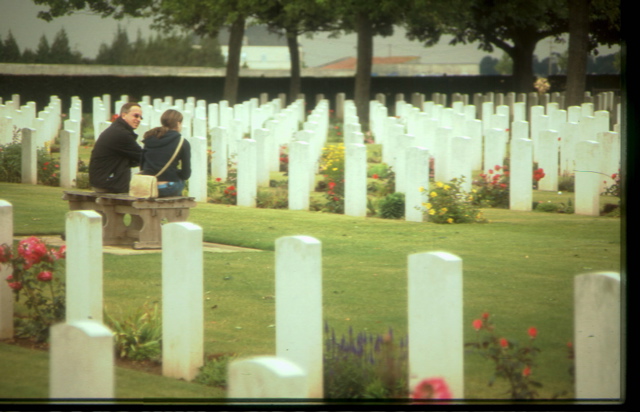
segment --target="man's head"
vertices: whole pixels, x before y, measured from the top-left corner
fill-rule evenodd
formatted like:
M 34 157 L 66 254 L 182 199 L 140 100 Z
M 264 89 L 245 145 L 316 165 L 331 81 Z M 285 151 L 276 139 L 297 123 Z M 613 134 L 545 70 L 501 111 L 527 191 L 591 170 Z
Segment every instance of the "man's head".
M 120 116 L 121 118 L 135 130 L 139 125 L 142 120 L 142 111 L 141 107 L 138 103 L 130 102 L 125 104 L 121 107 Z

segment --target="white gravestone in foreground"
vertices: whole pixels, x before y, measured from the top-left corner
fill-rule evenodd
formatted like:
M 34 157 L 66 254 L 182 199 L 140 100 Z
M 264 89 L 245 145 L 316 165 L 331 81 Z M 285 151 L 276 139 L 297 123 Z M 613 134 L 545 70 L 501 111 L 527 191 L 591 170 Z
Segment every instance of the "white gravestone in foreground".
M 596 273 L 576 276 L 574 280 L 574 318 L 575 372 L 575 394 L 577 399 L 592 399 L 607 400 L 618 399 L 622 398 L 621 385 L 622 374 L 621 365 L 621 300 L 620 277 L 619 273 Z
M 53 399 L 61 399 L 80 398 L 113 399 L 115 395 L 115 384 L 113 338 L 112 332 L 100 322 L 88 320 L 53 325 L 51 329 L 49 396 Z
M 12 266 L 5 264 L 0 264 L 0 339 L 4 339 L 13 338 L 14 329 L 13 326 L 13 315 L 14 293 L 5 280 L 12 272 Z M 12 205 L 7 201 L 0 199 L 0 246 L 4 244 L 12 246 L 13 242 L 13 214 Z
M 162 347 L 162 372 L 164 376 L 182 379 L 189 381 L 195 378 L 204 362 L 204 345 L 203 269 L 202 229 L 191 222 L 173 222 L 162 226 Z
M 422 379 L 438 377 L 444 378 L 448 385 L 454 398 L 464 398 L 464 361 L 463 320 L 463 291 L 462 260 L 457 256 L 443 252 L 431 252 L 408 255 L 408 295 L 409 359 L 409 388 L 414 388 Z
M 103 315 L 103 264 L 102 241 L 102 217 L 98 212 L 86 210 L 68 212 L 66 220 L 66 317 L 67 323 L 80 320 L 94 320 L 102 323 Z
M 322 305 L 322 277 L 321 244 L 317 239 L 306 236 L 290 236 L 276 239 L 276 356 L 294 362 L 304 371 L 308 379 L 308 386 L 305 398 L 323 398 L 323 346 Z
M 228 370 L 228 378 L 229 384 L 227 392 L 227 398 L 251 399 L 278 398 L 303 399 L 307 397 L 307 378 L 303 370 L 293 362 L 275 357 L 269 356 L 262 356 L 249 359 L 232 361 Z

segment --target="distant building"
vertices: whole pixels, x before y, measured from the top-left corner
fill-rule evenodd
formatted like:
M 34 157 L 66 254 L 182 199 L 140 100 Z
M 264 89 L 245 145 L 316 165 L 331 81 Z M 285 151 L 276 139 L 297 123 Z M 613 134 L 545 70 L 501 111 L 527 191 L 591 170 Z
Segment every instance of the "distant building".
M 372 76 L 421 76 L 444 75 L 475 75 L 479 74 L 479 67 L 477 63 L 452 63 L 448 64 L 434 63 L 424 64 L 420 62 L 420 56 L 394 56 L 390 57 L 373 57 Z M 357 62 L 357 59 L 353 57 L 348 57 L 314 68 L 316 70 L 330 70 L 355 71 Z
M 250 26 L 246 28 L 241 51 L 240 65 L 243 68 L 258 70 L 291 70 L 290 55 L 286 39 L 284 34 L 274 33 L 269 31 L 266 26 Z M 222 30 L 217 38 L 220 45 L 222 54 L 226 61 L 228 57 L 228 50 L 229 34 L 228 30 Z

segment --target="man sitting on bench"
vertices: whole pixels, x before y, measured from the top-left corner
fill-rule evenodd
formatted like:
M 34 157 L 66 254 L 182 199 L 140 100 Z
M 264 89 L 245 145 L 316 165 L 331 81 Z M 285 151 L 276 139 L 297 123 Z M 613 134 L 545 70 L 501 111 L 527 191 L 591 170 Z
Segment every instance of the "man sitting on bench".
M 100 193 L 128 193 L 131 177 L 131 168 L 139 165 L 142 149 L 136 141 L 137 135 L 134 131 L 139 125 L 142 119 L 142 110 L 140 104 L 131 102 L 123 105 L 120 112 L 120 116 L 116 118 L 108 128 L 104 130 L 96 140 L 91 156 L 89 166 L 89 178 L 93 191 Z

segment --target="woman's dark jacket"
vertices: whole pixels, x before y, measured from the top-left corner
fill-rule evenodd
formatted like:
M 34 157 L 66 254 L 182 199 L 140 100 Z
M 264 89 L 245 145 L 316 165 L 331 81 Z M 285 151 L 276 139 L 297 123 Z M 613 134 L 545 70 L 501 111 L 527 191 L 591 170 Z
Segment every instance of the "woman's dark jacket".
M 151 136 L 145 139 L 142 153 L 140 170 L 142 174 L 149 175 L 155 175 L 163 168 L 173 155 L 180 141 L 181 137 L 180 133 L 174 130 L 170 130 L 159 138 Z M 171 165 L 156 179 L 160 182 L 165 181 L 170 181 L 175 182 L 180 180 L 184 181 L 188 180 L 191 174 L 191 164 L 190 147 L 189 142 L 185 139 L 179 153 Z M 181 168 L 178 170 L 178 163 L 181 163 Z
M 107 190 L 112 193 L 128 193 L 131 177 L 131 167 L 138 166 L 142 149 L 136 141 L 137 137 L 132 127 L 118 116 L 111 125 L 100 134 L 91 153 L 89 169 L 90 186 Z

